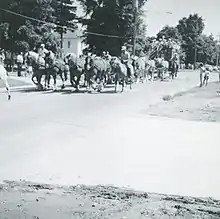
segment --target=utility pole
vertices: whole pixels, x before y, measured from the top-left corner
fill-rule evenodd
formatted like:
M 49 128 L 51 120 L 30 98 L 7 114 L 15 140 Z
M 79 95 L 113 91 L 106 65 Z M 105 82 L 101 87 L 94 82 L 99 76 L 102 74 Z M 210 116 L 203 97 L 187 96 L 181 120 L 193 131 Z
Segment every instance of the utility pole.
M 196 68 L 197 56 L 197 48 L 195 43 L 195 45 L 194 58 L 194 68 Z
M 137 20 L 138 16 L 137 18 L 138 12 L 138 0 L 133 0 L 134 17 L 134 25 L 133 32 L 134 30 L 133 37 L 133 55 L 135 55 L 136 49 L 136 39 L 137 25 Z
M 61 6 L 60 10 L 61 8 L 60 18 L 60 22 L 62 27 L 62 22 L 63 8 L 63 1 L 61 0 L 60 4 L 61 2 L 60 8 Z M 60 44 L 62 45 L 60 45 L 62 50 L 63 46 L 63 30 L 64 32 L 63 27 L 59 30 L 61 31 L 60 34 L 61 40 Z
M 217 37 L 218 37 L 217 42 L 217 52 L 216 65 L 218 68 L 219 62 L 219 52 L 220 38 L 220 34 L 218 34 Z

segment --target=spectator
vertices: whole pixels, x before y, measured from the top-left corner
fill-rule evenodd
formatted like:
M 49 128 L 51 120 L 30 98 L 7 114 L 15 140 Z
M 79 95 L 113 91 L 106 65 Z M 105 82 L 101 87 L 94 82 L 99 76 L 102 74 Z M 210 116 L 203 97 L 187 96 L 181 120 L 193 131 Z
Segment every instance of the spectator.
M 5 59 L 5 55 L 3 50 L 0 50 L 0 64 L 4 65 Z
M 21 74 L 23 63 L 24 59 L 23 61 L 23 55 L 21 51 L 20 54 L 19 52 L 16 59 L 17 67 L 17 72 L 18 70 L 17 76 L 20 77 L 21 75 Z

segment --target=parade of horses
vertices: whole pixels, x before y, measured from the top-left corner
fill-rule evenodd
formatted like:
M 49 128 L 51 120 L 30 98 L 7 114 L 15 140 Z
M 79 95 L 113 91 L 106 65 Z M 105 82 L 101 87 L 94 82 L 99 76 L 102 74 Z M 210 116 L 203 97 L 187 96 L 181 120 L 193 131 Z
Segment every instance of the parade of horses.
M 153 41 L 151 50 L 148 53 L 138 57 L 130 54 L 127 50 L 126 46 L 122 46 L 121 51 L 121 57 L 111 56 L 108 51 L 103 51 L 102 54 L 98 55 L 90 53 L 77 57 L 77 55 L 73 53 L 66 54 L 62 57 L 59 57 L 51 51 L 48 50 L 43 43 L 38 50 L 29 51 L 24 54 L 24 62 L 26 67 L 26 71 L 32 70 L 32 82 L 40 89 L 50 89 L 50 79 L 53 78 L 53 89 L 57 90 L 56 82 L 58 76 L 62 81 L 61 89 L 64 89 L 68 79 L 70 83 L 78 92 L 81 86 L 86 86 L 88 92 L 92 92 L 92 90 L 100 92 L 104 89 L 107 84 L 115 84 L 115 92 L 118 92 L 118 85 L 121 85 L 121 93 L 128 84 L 131 90 L 132 88 L 132 84 L 140 82 L 143 83 L 147 81 L 152 81 L 156 79 L 164 80 L 166 78 L 174 79 L 177 75 L 180 63 L 179 60 L 179 52 L 180 48 L 177 43 L 171 42 L 166 44 L 161 42 L 157 44 Z M 84 82 L 81 85 L 82 77 Z
M 50 89 L 57 90 L 57 78 L 60 78 L 62 82 L 60 89 L 64 89 L 69 82 L 76 91 L 80 91 L 80 88 L 85 87 L 90 94 L 93 91 L 102 92 L 105 87 L 109 85 L 114 85 L 114 91 L 118 93 L 118 86 L 122 86 L 120 90 L 122 93 L 128 85 L 131 90 L 132 88 L 132 84 L 139 83 L 151 82 L 155 80 L 160 80 L 162 81 L 166 79 L 172 80 L 176 78 L 179 70 L 184 68 L 180 60 L 181 46 L 176 42 L 170 39 L 160 38 L 162 39 L 152 41 L 150 49 L 146 54 L 142 53 L 138 56 L 131 55 L 126 46 L 121 46 L 121 56 L 118 57 L 110 55 L 108 51 L 103 51 L 102 54 L 94 54 L 90 52 L 78 56 L 74 53 L 68 53 L 61 56 L 54 53 L 46 48 L 44 44 L 41 44 L 36 50 L 36 48 L 23 54 L 25 69 L 25 74 L 31 74 L 31 80 L 39 90 Z M 201 72 L 200 77 L 200 86 L 207 85 L 209 77 L 209 73 L 213 71 L 220 72 L 218 67 L 207 66 L 200 65 L 199 67 Z M 1 54 L 0 77 L 4 82 L 8 95 L 8 99 L 11 99 L 10 88 L 7 79 L 7 72 L 3 64 L 4 62 Z M 51 77 L 53 81 L 53 85 L 50 85 Z

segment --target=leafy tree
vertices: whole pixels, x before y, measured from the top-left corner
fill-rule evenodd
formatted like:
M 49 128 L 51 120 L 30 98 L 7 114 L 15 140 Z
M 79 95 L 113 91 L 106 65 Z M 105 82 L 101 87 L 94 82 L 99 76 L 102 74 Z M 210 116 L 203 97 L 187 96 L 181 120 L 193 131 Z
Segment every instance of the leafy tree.
M 197 61 L 200 62 L 212 64 L 215 64 L 217 55 L 217 44 L 212 35 L 208 36 L 207 36 L 203 34 L 198 38 L 197 45 Z
M 186 54 L 186 62 L 189 63 L 194 63 L 195 61 L 196 46 L 198 39 L 202 33 L 205 27 L 205 26 L 202 16 L 201 18 L 198 14 L 195 14 L 191 15 L 187 18 L 185 17 L 179 21 L 178 25 L 177 26 L 178 31 L 181 35 L 183 42 L 183 48 Z
M 10 13 L 6 12 L 3 12 L 1 21 L 4 31 L 4 36 L 2 39 L 2 44 L 4 48 L 13 52 L 26 50 L 30 48 L 29 42 L 34 39 L 36 40 L 42 37 L 37 35 L 42 33 L 37 33 L 37 28 L 42 26 L 41 22 L 31 20 L 27 21 L 27 18 Z M 44 21 L 51 21 L 53 9 L 51 6 L 51 0 L 10 0 L 8 5 L 5 4 L 4 7 L 6 9 L 25 16 L 32 17 Z
M 28 20 L 26 17 L 18 16 L 14 14 L 6 12 L 1 13 L 0 20 L 0 30 L 1 44 L 0 46 L 4 48 L 13 52 L 20 51 L 25 51 L 39 45 L 41 43 L 45 43 L 47 47 L 55 51 L 59 49 L 59 39 L 53 31 L 54 27 L 49 24 L 42 23 L 44 22 L 55 23 L 62 25 L 66 25 L 69 27 L 74 27 L 75 24 L 71 24 L 70 21 L 75 15 L 73 11 L 70 11 L 71 6 L 66 4 L 71 1 L 63 0 L 65 6 L 62 12 L 64 14 L 59 14 L 57 4 L 58 6 L 59 1 L 55 0 L 8 0 L 6 5 L 5 1 L 1 1 L 0 6 L 3 8 L 25 16 L 31 17 L 37 20 Z M 59 32 L 59 28 L 55 29 Z M 65 15 L 65 18 L 61 17 Z M 66 22 L 61 21 L 62 19 Z M 37 21 L 38 20 L 42 22 Z
M 168 25 L 164 27 L 163 26 L 162 31 L 161 29 L 157 35 L 157 39 L 162 38 L 163 36 L 168 39 L 169 38 L 174 39 L 179 41 L 183 40 L 182 39 L 181 35 L 178 30 L 177 27 L 168 26 Z
M 119 55 L 121 46 L 127 44 L 130 48 L 133 42 L 134 28 L 134 13 L 133 0 L 79 0 L 83 6 L 85 11 L 89 18 L 82 19 L 82 23 L 87 26 L 87 31 L 91 34 L 86 34 L 86 38 L 85 42 L 89 45 L 90 50 L 95 50 L 100 54 L 102 50 L 106 50 L 115 55 Z M 138 15 L 138 20 L 136 29 L 138 33 L 140 29 L 143 26 L 140 21 L 140 17 Z M 139 9 L 143 6 L 146 0 L 139 0 Z M 96 35 L 91 33 L 99 33 L 107 36 Z M 116 37 L 110 37 L 114 35 Z

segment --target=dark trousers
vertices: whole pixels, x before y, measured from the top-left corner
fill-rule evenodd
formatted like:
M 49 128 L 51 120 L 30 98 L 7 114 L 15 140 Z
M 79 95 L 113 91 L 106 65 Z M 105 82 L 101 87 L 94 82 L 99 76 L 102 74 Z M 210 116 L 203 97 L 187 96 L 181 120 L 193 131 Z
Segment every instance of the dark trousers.
M 17 63 L 17 69 L 18 73 L 17 71 L 17 76 L 20 77 L 21 75 L 22 67 L 22 63 Z

